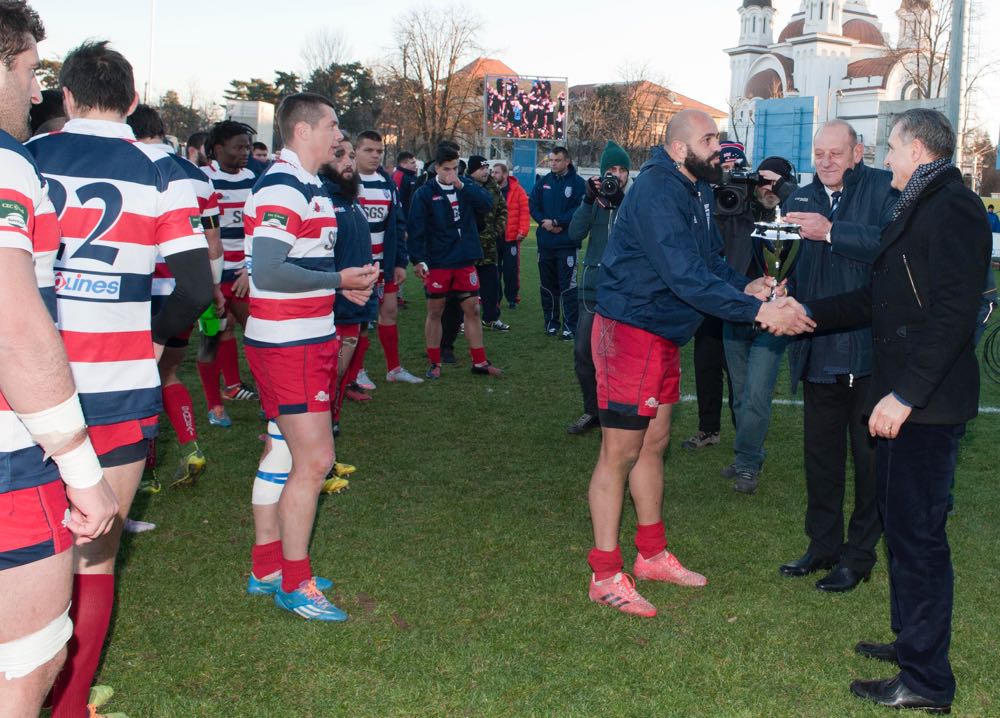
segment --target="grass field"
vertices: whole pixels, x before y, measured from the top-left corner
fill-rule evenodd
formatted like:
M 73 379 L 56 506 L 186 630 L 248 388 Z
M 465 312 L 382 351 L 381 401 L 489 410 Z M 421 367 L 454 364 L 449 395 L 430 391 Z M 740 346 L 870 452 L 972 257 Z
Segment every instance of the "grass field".
M 118 690 L 107 710 L 126 711 L 132 718 L 390 716 L 705 716 L 731 718 L 766 716 L 888 716 L 888 710 L 860 703 L 847 690 L 852 677 L 887 677 L 890 668 L 854 656 L 852 647 L 859 639 L 888 639 L 888 589 L 883 551 L 870 583 L 847 595 L 827 595 L 813 589 L 813 580 L 782 579 L 776 567 L 804 550 L 801 407 L 777 405 L 767 445 L 769 457 L 757 496 L 737 495 L 717 471 L 730 460 L 731 429 L 725 427 L 723 445 L 693 453 L 679 444 L 697 428 L 694 404 L 677 406 L 666 464 L 665 519 L 672 548 L 686 565 L 709 576 L 705 590 L 642 584 L 640 589 L 661 611 L 655 619 L 631 618 L 588 602 L 586 554 L 592 542 L 585 494 L 600 436 L 570 437 L 563 428 L 581 412 L 570 346 L 542 334 L 533 249 L 525 245 L 523 304 L 502 316 L 514 327 L 509 334 L 486 333 L 488 355 L 507 372 L 501 379 L 472 376 L 461 339 L 460 365 L 423 386 L 386 386 L 381 353 L 374 341 L 366 366 L 378 385 L 373 403 L 345 407 L 338 456 L 360 468 L 347 493 L 321 499 L 312 552 L 314 569 L 337 582 L 331 597 L 352 616 L 344 625 L 316 625 L 281 612 L 266 598 L 245 596 L 252 531 L 248 497 L 259 454 L 257 408 L 246 403 L 229 407 L 237 426 L 229 431 L 207 427 L 195 372 L 185 375 L 195 397 L 209 470 L 197 487 L 163 492 L 144 503 L 139 515 L 160 525 L 155 532 L 127 538 L 121 559 L 116 617 L 100 680 Z M 959 685 L 954 711 L 961 716 L 1000 716 L 1000 648 L 997 637 L 1000 527 L 997 452 L 1000 415 L 988 414 L 971 423 L 959 462 L 956 515 L 949 524 L 956 570 L 953 662 Z M 423 299 L 411 279 L 400 323 L 404 364 L 422 374 Z M 621 540 L 628 566 L 633 556 L 634 514 L 627 503 Z M 178 457 L 172 432 L 165 427 L 160 457 L 166 471 Z M 684 351 L 683 393 L 694 394 L 690 346 Z M 982 404 L 1000 406 L 1000 387 L 984 384 Z M 776 396 L 790 398 L 784 372 Z

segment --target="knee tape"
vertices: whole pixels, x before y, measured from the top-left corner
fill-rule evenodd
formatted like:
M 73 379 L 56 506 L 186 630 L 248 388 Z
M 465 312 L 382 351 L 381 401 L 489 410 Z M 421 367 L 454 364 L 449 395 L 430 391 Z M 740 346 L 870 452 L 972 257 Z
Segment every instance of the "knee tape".
M 4 674 L 6 680 L 13 680 L 25 677 L 54 658 L 66 644 L 72 634 L 73 625 L 69 615 L 69 606 L 63 613 L 49 624 L 38 631 L 29 635 L 0 645 L 0 673 Z
M 285 441 L 274 421 L 268 421 L 267 431 L 270 443 L 270 448 L 267 454 L 261 459 L 253 486 L 252 499 L 252 505 L 272 505 L 278 503 L 285 483 L 292 466 L 292 457 Z

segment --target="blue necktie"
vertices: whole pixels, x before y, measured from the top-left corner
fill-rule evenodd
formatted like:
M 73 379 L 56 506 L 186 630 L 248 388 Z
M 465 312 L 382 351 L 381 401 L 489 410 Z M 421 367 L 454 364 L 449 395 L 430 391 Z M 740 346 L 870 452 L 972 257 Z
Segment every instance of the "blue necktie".
M 831 193 L 831 208 L 827 218 L 832 219 L 834 214 L 838 208 L 842 195 L 842 191 L 835 191 Z

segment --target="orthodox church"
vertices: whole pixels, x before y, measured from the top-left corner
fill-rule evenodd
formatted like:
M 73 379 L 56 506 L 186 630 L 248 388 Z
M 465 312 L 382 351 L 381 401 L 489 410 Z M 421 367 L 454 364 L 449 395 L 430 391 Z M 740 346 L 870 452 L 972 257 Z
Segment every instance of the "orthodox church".
M 775 26 L 776 12 L 769 0 L 744 0 L 739 10 L 740 32 L 738 45 L 726 50 L 731 62 L 731 137 L 753 145 L 755 101 L 762 99 L 801 97 L 814 97 L 815 123 L 837 118 L 849 121 L 863 138 L 868 156 L 873 157 L 880 103 L 945 94 L 940 73 L 946 69 L 946 59 L 938 56 L 933 64 L 926 61 L 933 51 L 928 48 L 927 28 L 934 26 L 935 12 L 931 0 L 903 0 L 896 14 L 899 24 L 897 45 L 891 49 L 880 19 L 869 10 L 866 0 L 802 0 L 799 10 L 781 27 Z M 920 83 L 931 85 L 930 92 L 921 92 Z

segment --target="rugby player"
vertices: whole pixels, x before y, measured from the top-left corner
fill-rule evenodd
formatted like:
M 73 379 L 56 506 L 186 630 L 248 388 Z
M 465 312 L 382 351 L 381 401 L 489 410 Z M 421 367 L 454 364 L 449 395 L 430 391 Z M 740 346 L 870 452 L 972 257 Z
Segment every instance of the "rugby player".
M 197 443 L 198 436 L 192 399 L 189 391 L 177 376 L 177 370 L 184 359 L 193 325 L 168 340 L 158 365 L 162 387 L 164 410 L 178 439 L 182 455 L 171 479 L 171 486 L 185 485 L 195 482 L 205 469 L 207 462 Z M 223 267 L 223 250 L 220 238 L 218 201 L 211 181 L 197 166 L 177 155 L 173 147 L 165 142 L 166 131 L 162 119 L 154 108 L 140 103 L 127 120 L 138 141 L 153 146 L 170 156 L 189 180 L 197 198 L 203 227 L 209 250 L 216 305 L 221 314 L 225 301 L 219 288 Z M 160 257 L 156 263 L 152 291 L 152 310 L 154 315 L 160 310 L 163 299 L 171 294 L 176 284 L 167 264 Z M 151 442 L 151 455 L 155 464 L 155 443 Z M 154 477 L 152 489 L 159 488 Z
M 384 151 L 383 138 L 376 132 L 369 130 L 359 133 L 356 151 L 356 167 L 360 182 L 359 201 L 368 219 L 374 260 L 379 262 L 382 269 L 378 286 L 379 302 L 377 332 L 385 357 L 388 381 L 418 384 L 424 382 L 401 366 L 399 355 L 398 314 L 398 290 L 406 280 L 407 258 L 404 239 L 405 221 L 395 182 L 382 166 Z M 358 350 L 363 357 L 368 342 L 365 331 Z M 363 388 L 367 388 L 363 377 L 356 383 Z
M 53 318 L 55 294 L 53 265 L 59 242 L 57 220 L 42 176 L 21 143 L 29 136 L 28 109 L 41 96 L 35 73 L 40 64 L 36 44 L 45 37 L 39 16 L 21 0 L 1 0 L 0 7 L 0 206 L 0 425 L 0 502 L 4 507 L 0 530 L 0 714 L 18 718 L 38 715 L 42 702 L 65 659 L 65 645 L 71 633 L 72 533 L 80 542 L 97 538 L 109 530 L 119 508 L 113 492 L 104 478 L 86 429 L 69 366 Z
M 190 183 L 170 156 L 136 141 L 125 120 L 138 104 L 131 64 L 105 42 L 87 42 L 67 54 L 59 75 L 69 121 L 61 132 L 33 138 L 27 145 L 47 181 L 63 237 L 56 264 L 57 319 L 94 449 L 119 504 L 119 514 L 109 534 L 76 548 L 72 617 L 74 625 L 68 660 L 53 689 L 53 718 L 77 718 L 87 715 L 87 699 L 109 625 L 114 597 L 114 564 L 122 528 L 141 476 L 150 438 L 155 437 L 162 400 L 157 362 L 168 339 L 185 331 L 212 300 L 211 268 L 197 201 Z M 152 320 L 150 287 L 158 252 L 176 279 L 175 289 Z
M 276 117 L 284 146 L 275 162 L 255 185 L 245 208 L 253 262 L 250 286 L 250 310 L 245 336 L 247 358 L 259 388 L 266 417 L 278 429 L 261 464 L 261 473 L 287 475 L 283 483 L 260 478 L 255 480 L 252 500 L 255 526 L 250 593 L 273 593 L 276 606 L 312 621 L 345 621 L 348 615 L 328 601 L 321 589 L 329 583 L 317 581 L 312 572 L 308 549 L 319 494 L 335 459 L 330 410 L 330 390 L 338 353 L 334 319 L 334 298 L 336 290 L 355 303 L 366 304 L 378 277 L 377 264 L 335 270 L 334 254 L 337 238 L 337 222 L 332 202 L 317 174 L 321 166 L 332 161 L 342 138 L 334 108 L 326 98 L 312 93 L 299 93 L 283 98 Z
M 478 276 L 474 265 L 483 255 L 478 235 L 476 214 L 486 213 L 492 205 L 492 197 L 474 181 L 463 182 L 459 177 L 459 154 L 451 145 L 443 144 L 438 147 L 435 159 L 437 175 L 414 193 L 408 225 L 409 247 L 416 274 L 423 280 L 427 301 L 427 313 L 425 325 L 426 350 L 430 365 L 426 377 L 437 380 L 441 374 L 441 318 L 447 298 L 451 296 L 459 301 L 464 315 L 465 333 L 473 363 L 471 369 L 476 374 L 499 376 L 503 372 L 487 360 L 479 311 Z
M 233 424 L 223 405 L 223 398 L 231 400 L 256 400 L 258 394 L 241 380 L 239 366 L 239 354 L 233 326 L 234 319 L 245 329 L 248 313 L 247 297 L 249 286 L 245 257 L 244 206 L 258 176 L 247 167 L 254 130 L 246 124 L 226 119 L 213 125 L 205 144 L 210 164 L 202 168 L 212 182 L 217 194 L 221 237 L 224 250 L 224 261 L 221 288 L 225 301 L 226 327 L 219 335 L 214 351 L 214 361 L 204 361 L 206 352 L 202 352 L 197 365 L 209 411 L 209 424 L 228 428 Z M 224 392 L 219 389 L 220 372 L 225 386 Z

